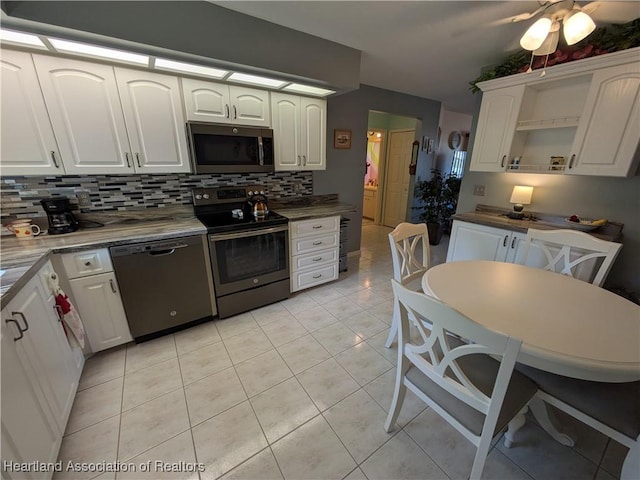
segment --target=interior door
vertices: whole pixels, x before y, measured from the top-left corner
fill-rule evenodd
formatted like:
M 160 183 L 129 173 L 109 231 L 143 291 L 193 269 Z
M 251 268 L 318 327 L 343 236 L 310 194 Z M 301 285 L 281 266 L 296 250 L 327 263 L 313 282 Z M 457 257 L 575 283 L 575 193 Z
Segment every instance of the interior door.
M 383 224 L 393 228 L 406 220 L 406 214 L 410 176 L 409 175 L 409 165 L 411 160 L 412 144 L 415 138 L 415 130 L 408 130 L 404 131 L 392 131 L 389 136 L 389 147 L 387 161 L 387 172 L 385 178 L 385 197 L 383 219 Z

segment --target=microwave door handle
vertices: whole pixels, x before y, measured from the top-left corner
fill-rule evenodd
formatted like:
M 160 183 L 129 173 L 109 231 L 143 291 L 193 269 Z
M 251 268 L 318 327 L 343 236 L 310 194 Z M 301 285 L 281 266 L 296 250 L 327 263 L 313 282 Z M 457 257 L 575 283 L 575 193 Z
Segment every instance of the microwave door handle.
M 263 140 L 262 136 L 258 136 L 258 155 L 259 165 L 263 166 L 264 164 L 264 149 Z

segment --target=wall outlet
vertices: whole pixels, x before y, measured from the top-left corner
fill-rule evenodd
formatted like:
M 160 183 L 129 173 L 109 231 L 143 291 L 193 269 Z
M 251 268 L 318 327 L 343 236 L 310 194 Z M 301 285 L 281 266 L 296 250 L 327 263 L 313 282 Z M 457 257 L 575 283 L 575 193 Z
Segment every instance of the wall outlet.
M 485 194 L 485 185 L 474 185 L 473 195 L 480 196 L 484 196 Z
M 76 199 L 77 197 L 79 207 L 91 207 L 90 191 L 86 190 L 77 190 L 76 193 Z

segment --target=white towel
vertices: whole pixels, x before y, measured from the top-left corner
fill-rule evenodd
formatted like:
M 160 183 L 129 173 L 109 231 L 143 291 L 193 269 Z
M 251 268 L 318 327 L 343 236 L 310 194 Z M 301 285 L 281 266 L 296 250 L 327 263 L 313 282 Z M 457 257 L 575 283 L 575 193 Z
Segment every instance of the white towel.
M 56 272 L 51 272 L 48 278 L 48 282 L 54 296 L 59 316 L 60 315 L 67 338 L 71 347 L 79 346 L 80 348 L 84 348 L 85 342 L 84 343 L 85 334 L 83 324 L 79 315 L 67 296 L 59 286 L 59 278 Z

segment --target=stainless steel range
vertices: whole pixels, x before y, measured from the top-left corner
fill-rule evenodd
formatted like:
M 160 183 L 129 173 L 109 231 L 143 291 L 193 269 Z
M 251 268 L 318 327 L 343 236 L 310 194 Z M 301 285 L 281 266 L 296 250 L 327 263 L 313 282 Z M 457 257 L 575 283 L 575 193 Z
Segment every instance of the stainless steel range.
M 195 216 L 207 227 L 212 270 L 219 318 L 224 318 L 281 300 L 289 297 L 289 280 L 288 219 L 273 212 L 266 213 L 262 209 L 260 215 L 254 215 L 255 210 L 250 202 L 252 196 L 265 193 L 258 187 L 222 187 L 218 188 L 199 188 L 192 191 Z

